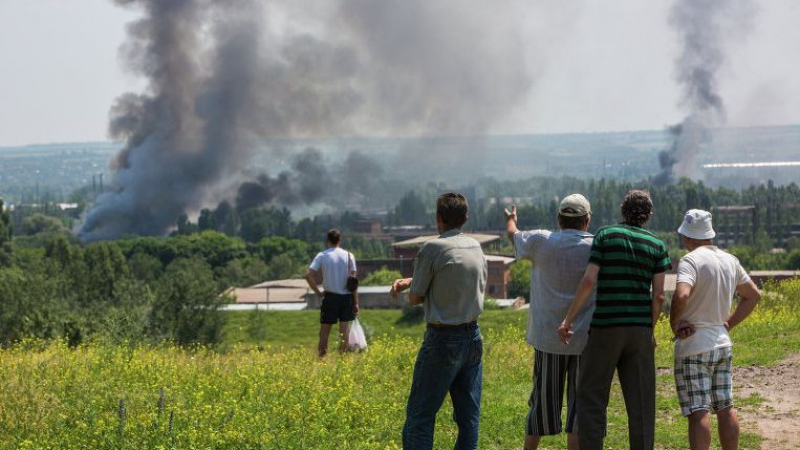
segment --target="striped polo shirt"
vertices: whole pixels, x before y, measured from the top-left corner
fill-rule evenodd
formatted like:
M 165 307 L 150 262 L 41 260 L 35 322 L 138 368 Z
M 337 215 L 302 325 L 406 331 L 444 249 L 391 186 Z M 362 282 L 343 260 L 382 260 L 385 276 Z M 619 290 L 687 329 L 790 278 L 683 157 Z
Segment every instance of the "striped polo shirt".
M 665 243 L 645 229 L 625 224 L 619 224 L 600 229 L 596 235 L 590 252 L 589 263 L 600 267 L 597 285 L 596 306 L 591 323 L 591 327 L 643 326 L 652 327 L 652 307 L 651 284 L 654 275 L 671 270 L 671 264 Z

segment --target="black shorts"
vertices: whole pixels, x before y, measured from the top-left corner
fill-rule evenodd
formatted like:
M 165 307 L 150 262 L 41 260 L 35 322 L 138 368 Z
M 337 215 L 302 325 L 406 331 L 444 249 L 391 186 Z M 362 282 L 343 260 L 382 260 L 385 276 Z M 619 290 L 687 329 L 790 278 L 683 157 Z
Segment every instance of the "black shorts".
M 355 315 L 353 311 L 353 298 L 351 294 L 338 294 L 325 292 L 321 307 L 321 316 L 320 323 L 325 324 L 334 324 L 339 321 L 346 322 L 355 320 Z

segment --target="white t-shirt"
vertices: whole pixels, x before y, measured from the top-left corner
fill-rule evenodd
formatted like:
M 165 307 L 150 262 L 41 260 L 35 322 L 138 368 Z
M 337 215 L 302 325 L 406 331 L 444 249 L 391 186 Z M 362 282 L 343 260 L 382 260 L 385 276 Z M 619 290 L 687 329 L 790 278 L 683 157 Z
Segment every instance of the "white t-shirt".
M 316 255 L 309 267 L 311 270 L 322 272 L 323 282 L 322 284 L 325 291 L 340 294 L 349 294 L 346 288 L 346 282 L 349 274 L 356 271 L 356 265 L 355 258 L 348 252 L 338 247 L 330 247 Z M 348 257 L 350 267 L 348 272 Z
M 733 346 L 724 324 L 731 312 L 732 300 L 737 286 L 749 282 L 750 278 L 734 256 L 714 246 L 702 246 L 687 254 L 680 260 L 677 273 L 677 283 L 688 283 L 692 288 L 682 318 L 694 326 L 696 332 L 688 338 L 675 340 L 675 358 L 681 358 L 706 352 L 714 349 Z

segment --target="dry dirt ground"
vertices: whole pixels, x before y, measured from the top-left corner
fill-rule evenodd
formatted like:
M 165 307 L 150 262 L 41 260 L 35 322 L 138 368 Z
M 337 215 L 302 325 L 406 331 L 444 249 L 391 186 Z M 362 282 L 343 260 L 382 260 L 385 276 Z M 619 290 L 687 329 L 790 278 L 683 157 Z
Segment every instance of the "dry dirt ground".
M 755 393 L 764 398 L 762 406 L 753 411 L 749 408 L 739 413 L 742 428 L 752 430 L 763 436 L 762 449 L 800 449 L 800 354 L 794 354 L 773 367 L 764 367 L 758 366 L 734 368 L 733 379 L 737 397 L 743 398 Z

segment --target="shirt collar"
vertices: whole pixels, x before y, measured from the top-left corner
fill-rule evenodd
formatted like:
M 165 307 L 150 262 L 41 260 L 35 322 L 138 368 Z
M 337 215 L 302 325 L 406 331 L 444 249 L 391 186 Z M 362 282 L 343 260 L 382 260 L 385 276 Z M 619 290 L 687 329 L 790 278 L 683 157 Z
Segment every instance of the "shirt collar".
M 568 229 L 562 229 L 559 231 L 563 234 L 572 234 L 586 237 L 590 236 L 594 236 L 592 234 L 585 231 L 570 228 Z
M 443 233 L 438 237 L 442 238 L 451 237 L 456 235 L 461 234 L 461 230 L 454 228 Z

